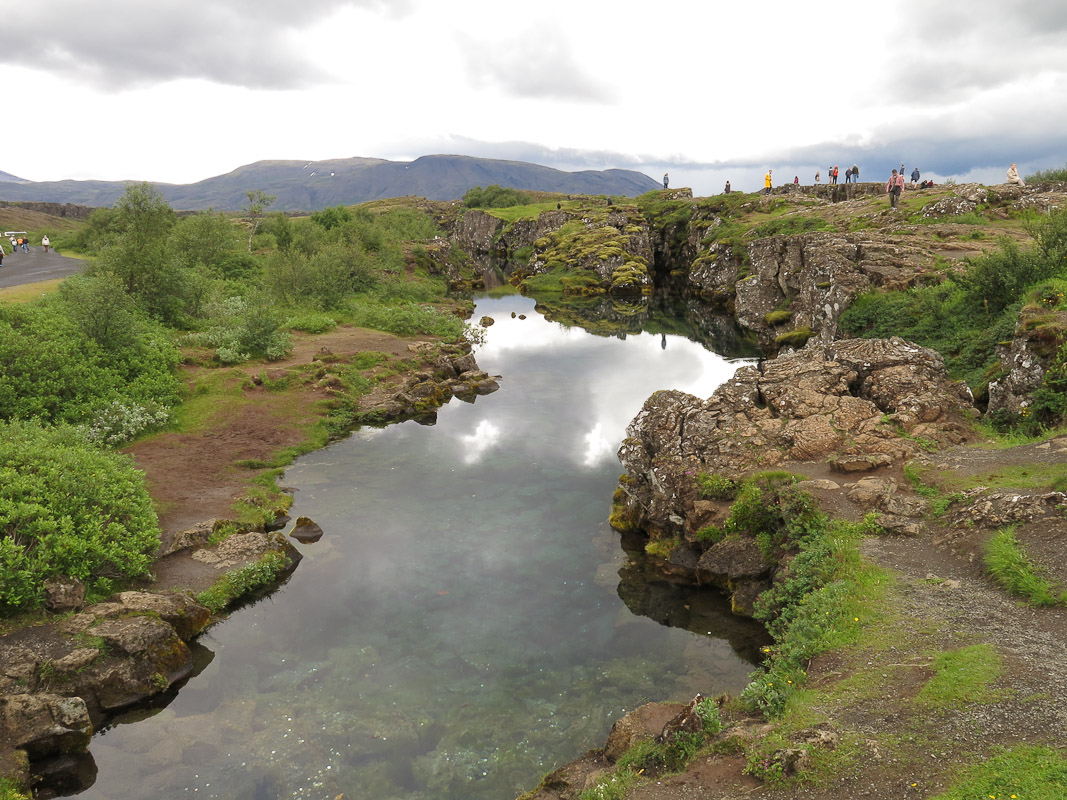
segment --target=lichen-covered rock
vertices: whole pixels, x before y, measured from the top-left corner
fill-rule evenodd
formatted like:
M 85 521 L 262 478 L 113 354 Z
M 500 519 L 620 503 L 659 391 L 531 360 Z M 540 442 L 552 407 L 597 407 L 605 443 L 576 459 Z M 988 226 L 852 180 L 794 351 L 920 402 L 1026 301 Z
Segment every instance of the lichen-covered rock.
M 989 383 L 988 412 L 993 414 L 1002 413 L 1017 415 L 1024 414 L 1032 403 L 1034 391 L 1042 386 L 1046 372 L 1067 331 L 1067 312 L 1061 311 L 1024 308 L 1021 312 L 1014 336 L 1009 344 L 998 346 L 997 353 L 1003 376 Z
M 0 741 L 13 747 L 25 750 L 31 759 L 53 754 L 85 751 L 92 737 L 93 727 L 84 701 L 77 697 L 65 697 L 53 694 L 0 694 Z
M 784 355 L 755 367 L 742 367 L 706 401 L 676 390 L 653 393 L 630 425 L 618 455 L 627 473 L 620 485 L 630 508 L 639 516 L 641 527 L 654 535 L 677 536 L 684 534 L 689 516 L 706 516 L 706 509 L 696 509 L 698 473 L 737 474 L 774 467 L 788 461 L 852 460 L 867 467 L 904 460 L 928 447 L 963 441 L 977 413 L 964 386 L 948 380 L 939 354 L 895 338 L 890 340 L 845 340 Z
M 653 284 L 650 268 L 653 260 L 648 223 L 635 207 L 612 206 L 601 209 L 591 209 L 577 222 L 549 232 L 534 243 L 534 251 L 524 270 L 529 274 L 541 274 L 560 269 L 588 279 L 582 285 L 582 291 L 621 294 L 650 294 Z M 567 288 L 571 291 L 578 290 L 575 284 Z
M 704 261 L 689 276 L 690 285 L 702 294 L 720 295 L 724 292 L 733 292 L 733 306 L 740 324 L 756 333 L 762 346 L 773 351 L 780 345 L 775 341 L 782 333 L 792 330 L 810 330 L 818 342 L 828 343 L 837 337 L 839 317 L 858 295 L 875 287 L 889 290 L 905 288 L 915 283 L 920 267 L 933 261 L 933 254 L 916 245 L 903 245 L 889 237 L 871 233 L 843 234 L 817 232 L 790 236 L 774 236 L 757 239 L 748 246 L 750 274 L 729 288 L 723 284 L 730 277 L 730 261 L 722 258 Z M 787 322 L 778 322 L 771 314 L 784 309 L 791 313 Z
M 45 606 L 49 611 L 60 613 L 80 609 L 84 604 L 86 587 L 83 582 L 76 578 L 60 575 L 56 575 L 46 579 L 43 584 L 45 596 Z
M 987 493 L 982 489 L 971 490 L 962 508 L 951 514 L 950 521 L 955 526 L 975 526 L 993 529 L 1016 523 L 1026 523 L 1049 518 L 1061 518 L 1067 498 L 1067 493 L 1055 491 L 1038 493 L 998 492 Z

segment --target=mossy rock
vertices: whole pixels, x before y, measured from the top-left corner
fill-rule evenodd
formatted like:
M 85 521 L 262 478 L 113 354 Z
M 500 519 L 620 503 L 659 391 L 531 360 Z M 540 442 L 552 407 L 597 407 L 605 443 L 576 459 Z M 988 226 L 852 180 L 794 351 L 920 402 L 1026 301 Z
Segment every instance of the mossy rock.
M 768 325 L 774 327 L 782 324 L 791 320 L 792 316 L 792 312 L 785 310 L 775 310 L 765 315 L 764 322 Z
M 808 327 L 801 327 L 782 334 L 775 338 L 775 344 L 780 348 L 789 346 L 799 349 L 810 339 L 813 334 L 812 330 Z

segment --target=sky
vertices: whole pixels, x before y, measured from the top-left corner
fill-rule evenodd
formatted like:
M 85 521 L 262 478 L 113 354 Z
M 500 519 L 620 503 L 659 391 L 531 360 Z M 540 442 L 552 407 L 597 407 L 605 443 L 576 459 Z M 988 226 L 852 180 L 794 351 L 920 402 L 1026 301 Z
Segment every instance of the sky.
M 528 161 L 566 170 L 621 168 L 635 170 L 703 196 L 719 193 L 728 179 L 734 189 L 756 190 L 770 168 L 775 182 L 812 182 L 815 172 L 857 163 L 863 180 L 881 180 L 902 163 L 931 179 L 1001 183 L 1009 163 L 1018 162 L 1020 174 L 1067 165 L 1067 4 L 1060 0 L 892 0 L 883 4 L 842 0 L 717 2 L 602 0 L 544 0 L 523 4 L 465 0 L 0 0 L 0 14 L 10 27 L 0 47 L 0 73 L 7 109 L 0 131 L 0 169 L 27 180 L 94 179 L 192 183 L 262 159 L 319 160 L 357 156 L 403 161 L 438 153 Z

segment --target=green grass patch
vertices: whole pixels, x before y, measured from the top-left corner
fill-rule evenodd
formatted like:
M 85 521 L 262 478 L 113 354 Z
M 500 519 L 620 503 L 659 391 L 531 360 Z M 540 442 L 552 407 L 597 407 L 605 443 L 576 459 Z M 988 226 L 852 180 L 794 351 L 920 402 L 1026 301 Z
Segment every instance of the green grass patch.
M 992 688 L 991 684 L 1001 675 L 1003 669 L 1001 659 L 991 644 L 977 644 L 937 654 L 933 662 L 934 674 L 919 692 L 917 699 L 920 705 L 932 709 L 942 709 L 957 708 L 969 703 L 986 703 L 996 700 L 1002 693 Z
M 984 561 L 987 572 L 1004 590 L 1034 606 L 1067 605 L 1067 593 L 1057 589 L 1045 576 L 1042 570 L 1029 559 L 1017 537 L 1015 525 L 999 530 L 987 543 L 984 555 Z
M 197 596 L 198 601 L 215 613 L 219 613 L 236 600 L 252 594 L 274 583 L 289 566 L 287 559 L 280 553 L 272 552 L 266 554 L 260 559 L 225 575 L 210 588 Z
M 1062 800 L 1067 794 L 1067 757 L 1062 750 L 1039 746 L 1024 745 L 1005 750 L 984 762 L 964 771 L 951 788 L 931 798 L 931 800 L 1041 800 Z
M 770 718 L 781 717 L 805 681 L 807 665 L 817 654 L 858 641 L 863 627 L 878 620 L 889 578 L 885 572 L 861 561 L 858 542 L 870 530 L 870 522 L 852 523 L 831 519 L 818 510 L 811 495 L 784 484 L 755 493 L 749 483 L 738 495 L 725 526 L 728 532 L 734 527 L 760 531 L 755 537 L 763 553 L 796 552 L 785 578 L 763 593 L 756 602 L 755 617 L 764 622 L 775 643 L 766 650 L 769 662 L 756 671 L 740 698 L 745 706 Z
M 38 299 L 42 296 L 55 292 L 64 279 L 60 278 L 51 280 L 19 285 L 11 287 L 0 288 L 0 301 L 18 303 L 23 303 Z

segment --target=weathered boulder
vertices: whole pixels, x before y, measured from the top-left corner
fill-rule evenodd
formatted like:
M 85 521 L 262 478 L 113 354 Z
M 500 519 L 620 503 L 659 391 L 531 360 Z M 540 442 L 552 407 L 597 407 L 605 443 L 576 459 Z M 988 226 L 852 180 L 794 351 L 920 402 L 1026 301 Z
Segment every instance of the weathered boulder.
M 964 386 L 948 380 L 939 354 L 895 338 L 888 340 L 845 340 L 784 355 L 755 367 L 742 367 L 706 401 L 676 390 L 653 393 L 630 425 L 618 455 L 627 473 L 620 484 L 628 507 L 639 517 L 641 527 L 655 535 L 678 536 L 686 532 L 688 517 L 707 515 L 695 505 L 700 499 L 695 476 L 701 473 L 742 474 L 757 468 L 771 468 L 789 461 L 843 460 L 868 467 L 907 459 L 927 447 L 963 442 L 977 413 Z
M 84 605 L 86 588 L 83 582 L 77 579 L 62 575 L 55 575 L 45 580 L 43 584 L 45 596 L 45 607 L 50 611 L 57 613 L 62 613 L 79 609 Z
M 627 713 L 613 724 L 604 747 L 604 754 L 612 764 L 631 747 L 641 741 L 651 741 L 662 733 L 665 725 L 685 710 L 687 706 L 681 703 L 649 703 Z
M 0 740 L 13 747 L 25 750 L 31 759 L 58 753 L 81 752 L 86 750 L 91 739 L 93 729 L 85 703 L 80 697 L 65 697 L 53 694 L 12 694 L 0 695 Z

